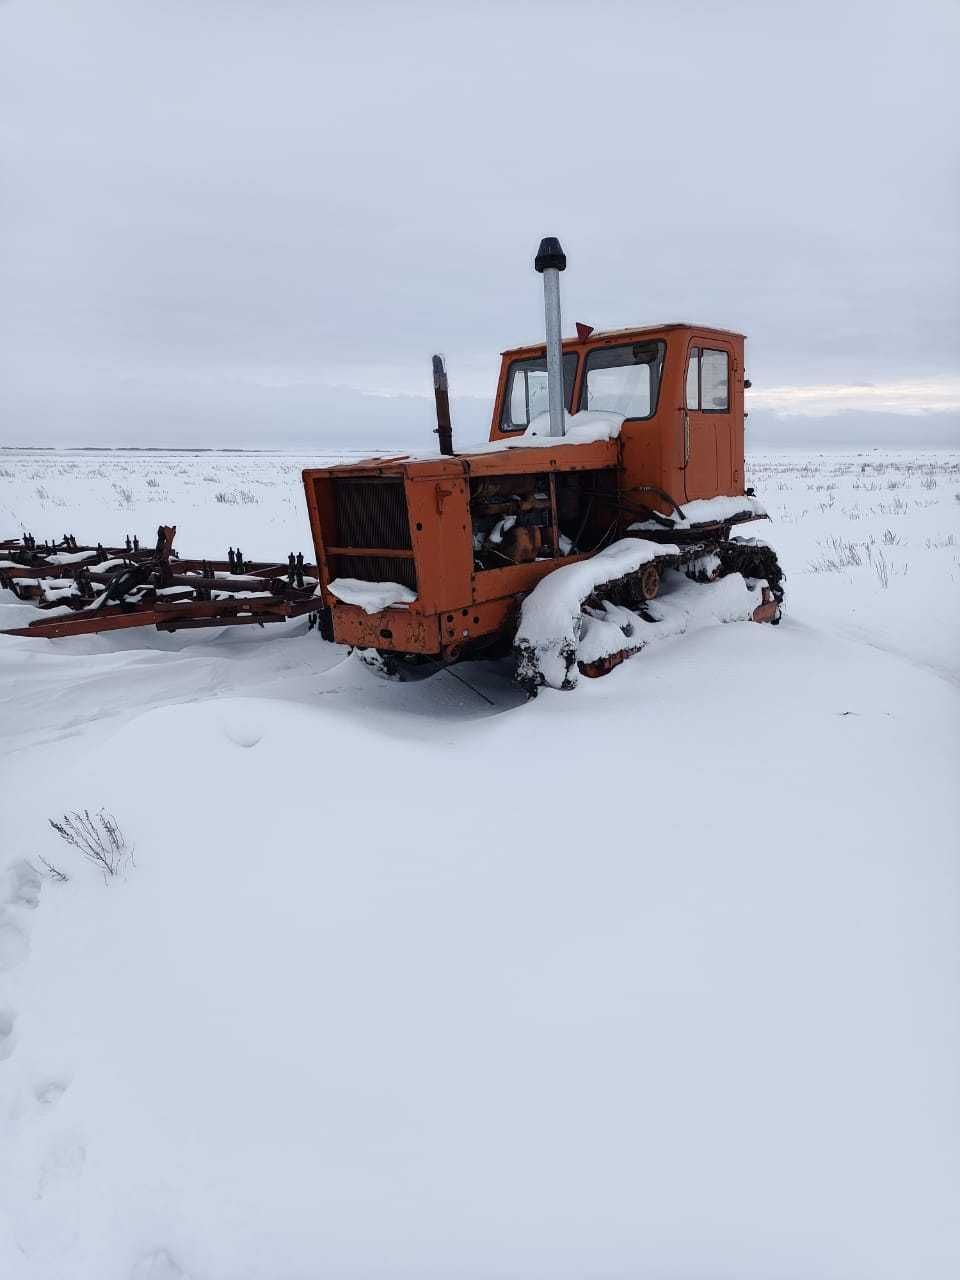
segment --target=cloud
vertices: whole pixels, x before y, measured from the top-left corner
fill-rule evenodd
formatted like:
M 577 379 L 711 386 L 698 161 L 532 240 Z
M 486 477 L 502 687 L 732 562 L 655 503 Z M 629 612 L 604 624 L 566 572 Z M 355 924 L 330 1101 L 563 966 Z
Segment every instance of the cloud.
M 659 6 L 604 0 L 585 12 L 570 0 L 441 5 L 434 2 L 196 0 L 37 0 L 0 7 L 0 162 L 4 174 L 0 359 L 5 434 L 123 431 L 147 442 L 163 423 L 225 445 L 263 409 L 261 431 L 302 430 L 308 403 L 295 389 L 342 383 L 369 393 L 419 390 L 435 350 L 448 354 L 452 386 L 463 395 L 491 393 L 500 350 L 542 334 L 542 301 L 531 260 L 542 234 L 559 234 L 568 253 L 563 315 L 605 328 L 682 319 L 746 332 L 752 381 L 803 404 L 804 388 L 918 383 L 955 372 L 960 326 L 955 145 L 957 7 L 949 0 L 923 0 L 922 12 L 859 0 L 808 0 L 800 7 L 739 0 L 717 7 L 681 0 Z M 270 381 L 284 393 L 270 406 L 255 388 Z M 552 102 L 556 127 L 543 127 Z
M 945 375 L 933 378 L 895 381 L 880 384 L 785 386 L 752 389 L 748 394 L 749 409 L 773 410 L 782 415 L 818 416 L 854 412 L 914 414 L 952 412 L 960 415 L 960 376 Z
M 950 411 L 909 412 L 905 413 L 872 411 L 862 412 L 845 409 L 824 414 L 804 413 L 777 414 L 768 410 L 751 411 L 746 424 L 746 455 L 757 449 L 810 447 L 853 448 L 960 449 L 960 414 Z

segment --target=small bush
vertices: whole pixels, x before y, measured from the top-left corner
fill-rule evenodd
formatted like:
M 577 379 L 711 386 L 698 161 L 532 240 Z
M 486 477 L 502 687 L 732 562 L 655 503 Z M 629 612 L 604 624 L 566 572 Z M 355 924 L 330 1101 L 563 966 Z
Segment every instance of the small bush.
M 117 876 L 134 855 L 115 818 L 103 809 L 93 816 L 89 810 L 65 814 L 61 822 L 49 818 L 50 825 L 65 842 L 78 850 L 101 871 L 105 879 Z
M 215 496 L 217 502 L 231 505 L 244 504 L 255 504 L 257 500 L 256 496 L 247 490 L 241 489 L 227 491 L 218 491 Z
M 811 562 L 810 569 L 814 572 L 839 572 L 844 568 L 861 566 L 863 562 L 863 556 L 858 544 L 851 541 L 847 542 L 841 538 L 833 537 L 825 545 L 822 541 L 819 545 L 826 548 L 817 561 Z

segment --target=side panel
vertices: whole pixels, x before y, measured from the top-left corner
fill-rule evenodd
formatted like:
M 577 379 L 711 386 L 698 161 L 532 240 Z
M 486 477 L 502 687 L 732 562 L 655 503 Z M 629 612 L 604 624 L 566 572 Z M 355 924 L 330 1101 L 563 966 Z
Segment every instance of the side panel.
M 440 648 L 438 620 L 435 615 L 425 617 L 407 609 L 393 608 L 371 615 L 359 607 L 337 602 L 332 615 L 335 642 L 346 645 L 367 648 L 381 648 L 399 652 L 436 654 Z
M 575 563 L 588 557 L 571 555 L 560 559 L 544 559 L 530 563 L 507 566 L 502 569 L 493 569 L 475 574 L 473 578 L 472 600 L 476 603 L 493 601 L 509 595 L 525 595 L 544 577 L 555 568 Z
M 494 634 L 511 625 L 519 607 L 518 599 L 512 595 L 482 603 L 474 603 L 467 607 L 449 611 L 439 616 L 439 628 L 441 643 L 448 653 L 453 649 L 460 648 L 474 640 Z
M 731 444 L 731 486 L 727 492 L 735 496 L 743 495 L 745 487 L 745 474 L 744 455 L 745 433 L 744 391 L 745 341 L 741 338 L 736 340 L 736 367 L 731 380 L 731 402 L 733 411 L 730 430 Z
M 323 530 L 334 528 L 335 520 L 331 487 L 327 482 L 328 470 L 307 469 L 302 472 L 308 515 L 320 581 L 324 586 L 330 580 L 329 569 L 326 557 Z
M 418 600 L 413 607 L 417 612 L 436 613 L 459 607 L 470 600 L 470 582 L 473 562 L 467 479 L 462 468 L 459 476 L 413 476 L 406 480 L 412 543 L 417 566 Z
M 621 433 L 623 464 L 623 489 L 625 498 L 637 500 L 668 515 L 673 508 L 652 494 L 630 494 L 631 490 L 646 485 L 652 485 L 663 490 L 679 503 L 684 501 L 683 448 L 684 444 L 682 398 L 686 330 L 680 330 L 663 335 L 667 348 L 662 374 L 657 411 L 652 419 L 625 423 Z
M 725 352 L 728 358 L 727 405 L 723 410 L 710 409 L 706 404 L 706 389 L 703 387 L 703 402 L 700 407 L 686 408 L 689 431 L 689 455 L 684 475 L 685 498 L 690 500 L 743 492 L 742 457 L 742 340 L 731 335 L 694 331 L 689 336 L 687 344 L 688 354 L 693 347 L 706 352 Z M 705 379 L 706 362 L 702 364 Z M 739 443 L 740 457 L 736 452 Z
M 680 503 L 683 497 L 682 472 L 679 466 L 675 438 L 679 433 L 679 422 L 676 410 L 663 407 L 652 420 L 625 425 L 622 434 L 623 473 L 622 489 L 625 502 L 640 502 L 666 514 L 673 509 L 654 494 L 632 491 L 651 485 L 663 490 Z

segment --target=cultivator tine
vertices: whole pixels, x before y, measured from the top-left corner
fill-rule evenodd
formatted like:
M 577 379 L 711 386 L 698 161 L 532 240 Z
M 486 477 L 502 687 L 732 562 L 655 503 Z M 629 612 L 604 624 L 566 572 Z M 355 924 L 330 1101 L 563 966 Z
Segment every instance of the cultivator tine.
M 54 638 L 148 625 L 167 631 L 188 628 L 275 623 L 317 610 L 317 569 L 291 552 L 286 567 L 267 561 L 244 561 L 241 549 L 230 547 L 227 561 L 180 559 L 173 547 L 177 526 L 160 526 L 153 551 L 142 549 L 138 536 L 127 534 L 123 548 L 81 544 L 73 534 L 64 534 L 59 544 L 38 543 L 32 534 L 0 542 L 0 586 L 45 611 L 56 609 L 56 616 L 40 616 L 29 624 L 0 633 Z

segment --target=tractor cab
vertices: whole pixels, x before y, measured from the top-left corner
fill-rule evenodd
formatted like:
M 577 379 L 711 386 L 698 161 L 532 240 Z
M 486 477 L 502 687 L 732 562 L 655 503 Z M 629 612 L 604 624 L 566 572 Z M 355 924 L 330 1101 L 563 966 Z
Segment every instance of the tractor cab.
M 598 333 L 579 324 L 576 337 L 561 342 L 564 405 L 568 414 L 603 412 L 624 418 L 620 432 L 626 472 L 639 482 L 658 486 L 679 501 L 743 493 L 743 334 L 682 323 Z M 503 352 L 489 439 L 519 445 L 533 422 L 548 412 L 546 347 L 542 344 Z

